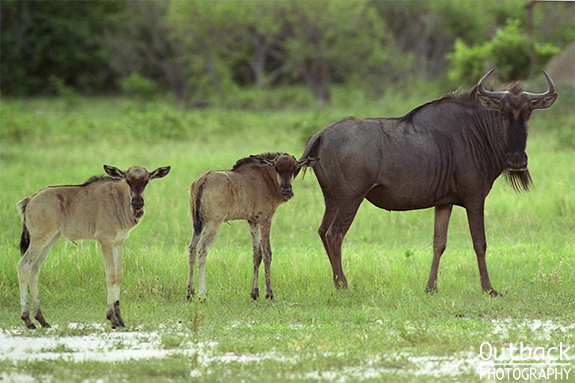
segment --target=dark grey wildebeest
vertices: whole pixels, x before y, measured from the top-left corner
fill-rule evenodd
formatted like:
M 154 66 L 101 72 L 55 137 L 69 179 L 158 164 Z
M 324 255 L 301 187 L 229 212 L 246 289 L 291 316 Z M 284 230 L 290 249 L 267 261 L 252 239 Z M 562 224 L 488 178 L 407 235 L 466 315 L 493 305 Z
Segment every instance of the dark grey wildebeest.
M 150 180 L 165 177 L 168 173 L 171 167 L 162 167 L 150 172 L 145 168 L 140 166 L 129 167 L 125 172 L 111 166 L 103 165 L 109 177 L 101 176 L 91 178 L 82 185 L 53 186 L 45 188 L 19 202 L 18 206 L 22 216 L 23 224 L 20 246 L 23 256 L 18 265 L 22 318 L 29 329 L 36 328 L 30 317 L 28 303 L 28 287 L 29 285 L 34 311 L 34 318 L 44 327 L 50 327 L 44 318 L 41 310 L 38 289 L 38 277 L 41 266 L 47 257 L 50 249 L 62 235 L 70 241 L 81 239 L 95 239 L 100 242 L 104 258 L 108 291 L 106 316 L 113 328 L 124 326 L 119 306 L 120 285 L 123 275 L 121 248 L 131 229 L 138 224 L 144 213 L 144 193 L 146 185 Z
M 235 220 L 247 220 L 250 228 L 253 248 L 253 281 L 251 296 L 255 300 L 259 297 L 258 280 L 258 271 L 263 257 L 265 272 L 266 298 L 273 299 L 274 297 L 271 285 L 271 271 L 272 253 L 270 243 L 270 234 L 273 215 L 280 204 L 286 202 L 293 197 L 292 180 L 300 168 L 313 166 L 317 162 L 317 158 L 309 158 L 299 161 L 289 154 L 268 153 L 239 159 L 230 171 L 208 171 L 193 181 L 190 187 L 190 205 L 193 222 L 193 234 L 189 247 L 189 268 L 188 299 L 196 293 L 193 287 L 193 274 L 196 257 L 198 258 L 199 284 L 200 297 L 205 297 L 205 264 L 208 251 L 215 238 L 219 226 L 224 222 Z
M 436 290 L 437 275 L 440 259 L 446 247 L 448 225 L 453 205 L 461 206 L 466 209 L 473 245 L 477 258 L 482 290 L 497 295 L 490 282 L 485 259 L 486 247 L 484 224 L 484 202 L 496 178 L 504 172 L 516 191 L 528 188 L 531 180 L 527 166 L 526 144 L 529 119 L 533 110 L 549 108 L 557 98 L 551 78 L 544 72 L 550 89 L 542 94 L 524 92 L 520 83 L 513 84 L 505 91 L 490 91 L 485 89 L 485 82 L 492 70 L 484 76 L 473 90 L 459 95 L 449 95 L 420 106 L 401 118 L 384 118 L 362 119 L 347 117 L 325 128 L 309 138 L 302 159 L 312 156 L 321 158 L 320 162 L 313 168 L 325 198 L 325 213 L 318 231 L 331 263 L 335 286 L 347 288 L 347 281 L 342 270 L 341 257 L 342 242 L 364 198 L 376 206 L 390 211 L 402 211 L 435 207 L 435 221 L 432 264 L 426 290 L 430 292 Z

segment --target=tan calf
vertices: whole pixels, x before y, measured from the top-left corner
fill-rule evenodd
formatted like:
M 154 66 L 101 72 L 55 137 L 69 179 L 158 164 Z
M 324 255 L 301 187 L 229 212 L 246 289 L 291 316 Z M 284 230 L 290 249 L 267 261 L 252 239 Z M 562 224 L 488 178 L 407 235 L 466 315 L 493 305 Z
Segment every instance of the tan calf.
M 270 273 L 272 258 L 272 253 L 269 240 L 272 218 L 278 206 L 292 198 L 293 194 L 291 183 L 296 173 L 303 167 L 311 167 L 317 162 L 318 158 L 308 158 L 298 162 L 295 157 L 287 154 L 268 154 L 252 156 L 239 160 L 230 171 L 208 171 L 196 179 L 190 186 L 190 203 L 194 229 L 189 249 L 189 272 L 188 299 L 195 294 L 193 286 L 193 274 L 196 257 L 198 257 L 199 291 L 201 297 L 205 297 L 205 264 L 208 250 L 215 238 L 219 226 L 224 222 L 235 220 L 247 220 L 250 228 L 253 248 L 253 262 L 254 270 L 251 297 L 256 300 L 259 296 L 258 281 L 258 271 L 263 257 L 265 269 L 266 298 L 273 299 Z
M 112 328 L 124 327 L 119 306 L 120 285 L 123 275 L 121 250 L 123 242 L 128 236 L 131 229 L 135 227 L 144 214 L 144 191 L 149 180 L 166 176 L 171 167 L 162 167 L 150 172 L 144 167 L 134 166 L 129 168 L 124 172 L 114 167 L 103 165 L 108 176 L 93 177 L 82 185 L 74 185 L 47 187 L 17 203 L 23 219 L 23 227 L 20 246 L 23 256 L 18 265 L 22 318 L 29 329 L 37 328 L 30 319 L 28 303 L 28 286 L 30 286 L 35 319 L 44 327 L 50 327 L 44 318 L 41 311 L 38 290 L 38 277 L 41 266 L 47 257 L 49 251 L 61 235 L 71 241 L 79 239 L 95 239 L 100 242 L 104 258 L 108 291 L 106 318 L 111 321 Z

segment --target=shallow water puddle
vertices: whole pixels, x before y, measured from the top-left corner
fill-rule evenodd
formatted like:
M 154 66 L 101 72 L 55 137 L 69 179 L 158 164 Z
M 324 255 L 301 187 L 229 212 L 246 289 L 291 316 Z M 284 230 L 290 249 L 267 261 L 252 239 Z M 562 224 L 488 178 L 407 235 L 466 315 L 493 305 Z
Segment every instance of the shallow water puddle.
M 172 328 L 149 332 L 139 330 L 122 332 L 109 332 L 105 326 L 69 324 L 69 328 L 85 335 L 71 336 L 59 336 L 51 332 L 56 332 L 57 328 L 48 331 L 46 336 L 29 336 L 31 331 L 24 329 L 0 330 L 0 360 L 21 361 L 48 360 L 61 358 L 75 362 L 90 361 L 114 362 L 152 358 L 162 358 L 174 354 L 195 357 L 199 367 L 190 371 L 190 377 L 199 377 L 216 364 L 236 363 L 249 364 L 269 360 L 279 363 L 295 364 L 310 356 L 286 356 L 272 351 L 265 353 L 251 354 L 217 353 L 217 342 L 208 342 L 200 343 L 188 341 L 182 329 Z M 482 370 L 497 368 L 497 360 L 487 360 L 480 352 L 480 345 L 473 345 L 473 351 L 450 356 L 415 356 L 406 352 L 401 352 L 395 355 L 376 356 L 367 360 L 360 366 L 351 366 L 318 372 L 314 371 L 302 372 L 293 376 L 294 381 L 302 379 L 324 381 L 359 381 L 391 374 L 441 377 L 446 376 L 474 375 L 478 377 Z M 492 334 L 505 335 L 512 331 L 527 330 L 533 335 L 534 339 L 530 339 L 530 345 L 533 349 L 538 342 L 543 344 L 550 334 L 559 332 L 565 334 L 564 343 L 566 347 L 575 342 L 575 324 L 561 325 L 549 321 L 531 320 L 493 320 L 492 325 Z M 0 381 L 18 383 L 35 381 L 33 377 L 17 373 L 11 374 L 1 372 Z M 552 351 L 556 353 L 539 362 L 546 364 L 553 362 L 553 356 L 558 352 Z M 572 368 L 572 376 L 575 376 L 575 367 L 571 361 L 564 368 Z M 575 361 L 575 351 L 569 354 Z M 170 337 L 176 337 L 175 343 L 170 341 Z

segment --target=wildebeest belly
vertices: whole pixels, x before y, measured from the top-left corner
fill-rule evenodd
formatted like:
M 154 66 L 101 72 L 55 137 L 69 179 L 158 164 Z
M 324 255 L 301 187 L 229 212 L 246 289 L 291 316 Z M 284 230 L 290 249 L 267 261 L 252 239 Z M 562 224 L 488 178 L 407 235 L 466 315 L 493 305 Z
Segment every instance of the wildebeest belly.
M 429 208 L 437 205 L 452 204 L 458 204 L 457 198 L 453 195 L 439 195 L 431 188 L 427 189 L 419 187 L 409 188 L 399 188 L 392 186 L 376 185 L 368 192 L 365 198 L 377 207 L 392 211 L 400 211 L 422 209 Z

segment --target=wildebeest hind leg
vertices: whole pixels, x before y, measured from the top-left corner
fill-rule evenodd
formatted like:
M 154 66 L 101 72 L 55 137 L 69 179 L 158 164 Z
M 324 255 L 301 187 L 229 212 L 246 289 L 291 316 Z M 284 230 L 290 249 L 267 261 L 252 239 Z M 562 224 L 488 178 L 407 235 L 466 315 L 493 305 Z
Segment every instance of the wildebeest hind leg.
M 353 200 L 339 201 L 338 208 L 333 220 L 326 234 L 326 249 L 329 249 L 329 254 L 332 267 L 334 284 L 335 284 L 336 288 L 347 288 L 348 286 L 347 280 L 344 274 L 341 261 L 341 251 L 343 240 L 352 223 L 363 198 Z
M 205 279 L 205 268 L 206 260 L 209 248 L 213 242 L 216 236 L 218 228 L 222 222 L 217 222 L 213 221 L 207 223 L 206 226 L 205 231 L 198 244 L 196 248 L 197 252 L 198 262 L 199 288 L 200 299 L 205 298 L 206 294 Z
M 330 250 L 326 235 L 333 222 L 333 221 L 338 209 L 336 201 L 332 198 L 328 197 L 325 197 L 325 206 L 326 204 L 324 215 L 320 226 L 318 230 L 318 233 L 321 239 L 329 259 L 332 264 L 332 259 L 331 250 Z
M 441 257 L 446 248 L 448 227 L 453 205 L 444 205 L 440 206 L 435 206 L 434 238 L 433 243 L 433 260 L 426 288 L 426 292 L 430 293 L 437 291 L 437 285 L 438 269 Z
M 194 231 L 189 247 L 188 259 L 189 269 L 188 290 L 186 300 L 190 300 L 191 297 L 195 295 L 195 291 L 193 287 L 193 275 L 197 254 L 196 248 L 199 241 L 201 237 L 201 231 L 197 232 L 194 228 Z
M 44 240 L 36 238 L 32 238 L 29 247 L 18 264 L 18 274 L 20 287 L 21 303 L 22 312 L 21 317 L 25 324 L 30 329 L 35 329 L 36 327 L 32 322 L 30 316 L 28 302 L 28 286 L 30 286 L 30 292 L 32 299 L 35 319 L 39 321 L 42 327 L 51 327 L 44 318 L 41 309 L 38 288 L 38 279 L 41 266 L 45 260 L 51 248 L 59 238 L 59 234 L 56 234 L 52 239 Z

